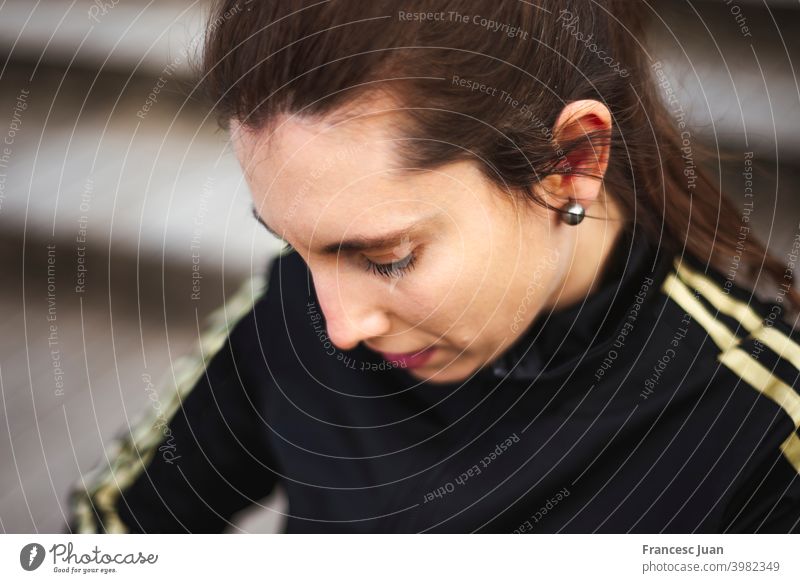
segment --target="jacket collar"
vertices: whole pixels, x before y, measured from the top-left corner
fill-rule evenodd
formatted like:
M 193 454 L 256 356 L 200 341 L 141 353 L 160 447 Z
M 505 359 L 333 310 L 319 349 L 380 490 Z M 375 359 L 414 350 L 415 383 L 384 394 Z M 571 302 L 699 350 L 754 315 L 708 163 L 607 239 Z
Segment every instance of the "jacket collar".
M 525 381 L 541 380 L 567 372 L 576 366 L 586 364 L 584 358 L 590 349 L 612 342 L 632 303 L 643 288 L 642 282 L 663 272 L 669 266 L 668 255 L 648 241 L 640 228 L 631 232 L 624 230 L 613 247 L 607 268 L 598 287 L 580 302 L 564 308 L 541 313 L 521 336 L 498 358 L 484 368 L 481 373 L 494 382 L 506 378 Z M 648 286 L 648 294 L 652 292 L 656 285 Z

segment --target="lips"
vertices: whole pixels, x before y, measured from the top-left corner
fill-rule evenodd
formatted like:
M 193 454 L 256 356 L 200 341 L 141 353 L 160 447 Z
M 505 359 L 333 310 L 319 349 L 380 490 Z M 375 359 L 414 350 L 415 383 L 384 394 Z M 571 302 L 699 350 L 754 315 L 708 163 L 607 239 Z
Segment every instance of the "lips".
M 408 353 L 390 353 L 377 351 L 386 360 L 395 363 L 399 366 L 407 368 L 415 368 L 424 365 L 432 357 L 436 350 L 436 347 L 430 347 L 421 351 Z

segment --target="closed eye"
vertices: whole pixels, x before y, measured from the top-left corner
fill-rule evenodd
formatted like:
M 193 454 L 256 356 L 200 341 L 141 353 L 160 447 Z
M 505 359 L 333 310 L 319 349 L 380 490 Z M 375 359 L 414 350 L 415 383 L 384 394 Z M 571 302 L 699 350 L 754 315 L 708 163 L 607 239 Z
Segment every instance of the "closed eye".
M 386 263 L 377 263 L 365 258 L 367 271 L 371 271 L 375 274 L 387 278 L 398 278 L 403 276 L 414 267 L 416 260 L 416 256 L 413 252 L 404 258 L 397 261 Z

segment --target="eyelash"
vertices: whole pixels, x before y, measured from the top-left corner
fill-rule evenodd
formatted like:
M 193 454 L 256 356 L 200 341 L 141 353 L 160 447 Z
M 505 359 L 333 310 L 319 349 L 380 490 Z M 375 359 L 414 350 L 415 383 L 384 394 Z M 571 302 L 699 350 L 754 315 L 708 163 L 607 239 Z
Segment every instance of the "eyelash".
M 404 258 L 390 263 L 376 263 L 365 258 L 366 264 L 366 270 L 385 278 L 400 278 L 413 268 L 416 262 L 416 254 L 412 252 Z M 400 268 L 396 266 L 401 265 Z
M 382 277 L 389 278 L 397 278 L 401 277 L 414 268 L 417 259 L 416 254 L 412 252 L 404 258 L 398 261 L 387 263 L 377 263 L 365 258 L 366 266 L 366 270 Z M 283 254 L 295 251 L 291 244 L 285 243 L 282 251 Z M 392 267 L 405 263 L 400 267 Z

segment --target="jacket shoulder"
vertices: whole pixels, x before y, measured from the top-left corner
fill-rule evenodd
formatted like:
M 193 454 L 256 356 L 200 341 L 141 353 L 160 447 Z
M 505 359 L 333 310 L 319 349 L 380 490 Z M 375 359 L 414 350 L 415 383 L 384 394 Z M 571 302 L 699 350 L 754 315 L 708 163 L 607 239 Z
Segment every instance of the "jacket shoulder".
M 714 269 L 703 271 L 697 260 L 682 261 L 676 257 L 672 269 L 663 282 L 662 291 L 699 325 L 700 331 L 710 339 L 718 363 L 729 373 L 728 377 L 737 385 L 742 383 L 772 403 L 774 413 L 785 416 L 790 422 L 783 424 L 781 449 L 796 471 L 800 473 L 800 438 L 797 431 L 800 426 L 800 331 L 784 320 L 784 299 L 779 294 L 775 302 L 762 301 L 752 292 L 734 283 Z

